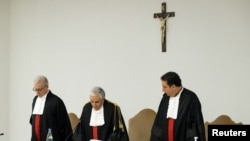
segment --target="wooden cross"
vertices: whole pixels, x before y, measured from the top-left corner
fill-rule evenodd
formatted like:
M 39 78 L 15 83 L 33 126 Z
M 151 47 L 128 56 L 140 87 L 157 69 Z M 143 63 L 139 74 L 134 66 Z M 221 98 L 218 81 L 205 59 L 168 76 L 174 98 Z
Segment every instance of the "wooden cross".
M 173 17 L 175 16 L 175 12 L 166 12 L 166 3 L 164 3 L 166 2 L 162 3 L 162 7 L 160 8 L 162 8 L 162 12 L 160 13 L 156 13 L 154 14 L 154 18 L 156 18 L 160 19 L 161 23 L 161 31 L 162 33 L 161 38 L 162 48 L 162 52 L 166 52 L 166 22 L 168 18 L 169 17 Z

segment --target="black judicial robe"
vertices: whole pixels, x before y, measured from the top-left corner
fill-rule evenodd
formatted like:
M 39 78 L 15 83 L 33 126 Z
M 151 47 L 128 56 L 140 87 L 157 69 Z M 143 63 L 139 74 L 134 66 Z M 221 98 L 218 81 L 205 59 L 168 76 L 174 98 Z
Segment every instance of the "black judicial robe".
M 71 125 L 70 122 L 66 108 L 63 101 L 57 96 L 55 95 L 50 91 L 49 90 L 48 96 L 47 94 L 44 110 L 43 115 L 41 115 L 40 121 L 41 141 L 46 141 L 47 131 L 48 133 L 48 128 L 51 128 L 54 141 L 65 141 L 66 137 L 67 139 L 67 141 L 71 141 L 72 131 Z M 36 141 L 35 130 L 35 117 L 37 116 L 32 114 L 30 119 L 30 123 L 32 126 L 32 132 L 31 141 Z M 33 100 L 32 107 L 32 111 L 33 111 L 37 97 L 36 95 Z
M 194 141 L 194 137 L 196 136 L 198 137 L 198 141 L 205 141 L 205 130 L 203 117 L 201 109 L 201 105 L 199 100 L 195 93 L 185 88 L 184 88 L 181 94 L 179 101 L 179 107 L 178 111 L 177 118 L 174 123 L 174 141 Z M 164 93 L 160 103 L 156 117 L 152 127 L 150 141 L 168 141 L 167 132 L 168 132 L 167 127 L 168 127 L 167 112 L 170 97 L 168 96 Z
M 113 131 L 114 123 L 114 107 L 115 107 L 114 103 L 111 102 L 107 100 L 105 100 L 103 105 L 104 115 L 104 121 L 105 121 L 104 125 L 100 126 L 98 126 L 98 139 L 104 141 L 108 141 L 108 140 L 110 136 Z M 81 138 L 77 137 L 77 141 L 79 140 L 84 141 L 88 141 L 93 138 L 92 126 L 89 125 L 91 116 L 92 108 L 91 103 L 89 102 L 84 105 L 80 119 L 82 121 L 79 123 L 80 128 L 76 129 L 82 131 L 75 131 L 75 134 L 81 134 Z M 121 119 L 124 126 L 124 128 L 123 141 L 129 141 L 129 139 L 127 131 L 124 120 L 122 114 L 121 115 Z M 75 135 L 78 136 L 80 135 Z

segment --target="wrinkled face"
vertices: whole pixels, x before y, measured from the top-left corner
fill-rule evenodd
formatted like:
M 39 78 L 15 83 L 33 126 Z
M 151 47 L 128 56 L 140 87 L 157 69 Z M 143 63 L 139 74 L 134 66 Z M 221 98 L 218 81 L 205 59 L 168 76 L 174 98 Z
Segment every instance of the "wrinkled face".
M 37 95 L 37 96 L 41 97 L 47 93 L 48 91 L 48 86 L 46 86 L 41 83 L 36 83 L 35 85 L 34 83 L 33 91 L 35 91 Z
M 162 91 L 168 95 L 169 96 L 170 96 L 174 97 L 176 94 L 175 90 L 176 86 L 175 85 L 169 86 L 166 81 L 162 81 Z
M 103 99 L 99 96 L 90 96 L 90 102 L 92 106 L 95 110 L 99 110 L 103 104 L 104 103 L 104 99 Z

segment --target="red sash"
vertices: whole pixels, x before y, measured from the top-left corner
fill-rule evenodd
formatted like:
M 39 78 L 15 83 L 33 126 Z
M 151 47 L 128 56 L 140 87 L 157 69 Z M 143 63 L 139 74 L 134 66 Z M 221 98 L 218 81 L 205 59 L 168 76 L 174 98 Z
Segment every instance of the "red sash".
M 174 119 L 170 118 L 168 120 L 168 134 L 167 132 L 168 136 L 168 141 L 174 141 Z
M 37 140 L 37 141 L 41 141 L 40 128 L 40 115 L 36 115 L 35 118 L 35 133 Z
M 92 128 L 93 132 L 93 139 L 98 139 L 98 127 L 97 126 L 93 126 Z

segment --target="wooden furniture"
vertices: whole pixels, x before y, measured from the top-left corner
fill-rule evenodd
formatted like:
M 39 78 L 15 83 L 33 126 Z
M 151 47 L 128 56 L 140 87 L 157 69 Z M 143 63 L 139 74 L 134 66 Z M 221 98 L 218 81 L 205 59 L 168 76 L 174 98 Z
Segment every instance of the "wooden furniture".
M 230 118 L 230 116 L 226 115 L 221 115 L 217 117 L 214 121 L 210 122 L 208 122 L 208 121 L 204 123 L 205 127 L 206 140 L 208 140 L 208 125 L 217 125 L 215 124 L 220 125 L 233 125 L 237 124 L 235 125 L 239 124 L 240 125 L 244 123 L 238 122 L 237 123 Z
M 150 140 L 151 130 L 156 114 L 157 113 L 153 110 L 152 109 L 146 108 L 137 113 L 134 117 L 130 118 L 129 121 L 128 132 L 130 141 L 148 141 Z
M 74 130 L 76 126 L 79 122 L 80 120 L 76 114 L 71 112 L 72 113 L 68 113 L 68 114 L 70 121 L 73 132 L 74 132 Z

